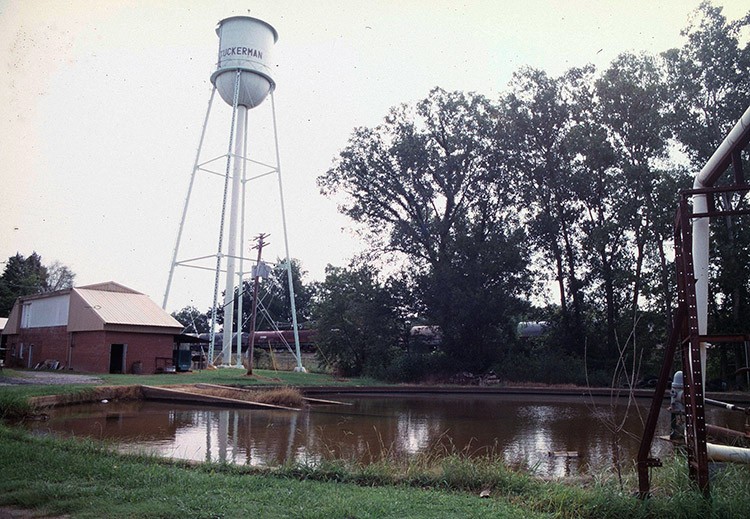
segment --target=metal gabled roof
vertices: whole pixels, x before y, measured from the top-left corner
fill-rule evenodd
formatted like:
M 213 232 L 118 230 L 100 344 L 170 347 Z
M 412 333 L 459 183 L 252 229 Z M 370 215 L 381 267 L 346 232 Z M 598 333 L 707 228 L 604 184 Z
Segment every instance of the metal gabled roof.
M 82 331 L 104 329 L 111 325 L 172 329 L 178 333 L 185 327 L 144 294 L 137 292 L 115 283 L 106 283 L 98 285 L 94 285 L 72 289 L 71 296 L 71 307 L 68 331 Z

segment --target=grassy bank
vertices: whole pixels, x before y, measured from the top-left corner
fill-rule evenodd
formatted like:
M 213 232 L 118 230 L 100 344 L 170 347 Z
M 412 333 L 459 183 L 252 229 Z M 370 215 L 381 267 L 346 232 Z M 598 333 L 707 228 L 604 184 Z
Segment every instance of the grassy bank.
M 0 426 L 0 505 L 23 507 L 47 514 L 69 514 L 72 518 L 103 517 L 183 518 L 226 517 L 365 518 L 493 517 L 630 518 L 724 518 L 745 517 L 750 505 L 750 476 L 746 467 L 724 466 L 712 478 L 713 498 L 709 501 L 693 490 L 686 475 L 684 459 L 670 460 L 666 467 L 654 472 L 654 498 L 641 502 L 604 475 L 581 486 L 542 481 L 511 471 L 493 459 L 471 461 L 456 455 L 408 460 L 389 460 L 367 465 L 331 461 L 317 467 L 296 465 L 265 472 L 245 467 L 163 461 L 157 458 L 116 454 L 105 446 L 93 442 L 33 437 L 20 430 Z M 480 499 L 480 490 L 489 490 L 489 499 Z M 628 480 L 626 488 L 635 488 L 635 480 Z
M 92 375 L 100 379 L 103 386 L 142 385 L 164 386 L 199 383 L 229 385 L 244 387 L 291 386 L 350 386 L 385 385 L 372 379 L 357 378 L 353 379 L 340 379 L 327 374 L 284 372 L 266 370 L 255 370 L 253 376 L 245 376 L 245 369 L 225 368 L 217 370 L 205 370 L 181 374 L 137 375 L 123 375 L 101 374 Z M 0 418 L 12 418 L 27 415 L 35 411 L 28 401 L 32 397 L 51 395 L 71 395 L 91 392 L 94 386 L 90 384 L 57 384 L 53 385 L 31 384 L 8 385 L 0 388 Z M 2 372 L 5 377 L 22 378 L 23 372 L 7 369 Z
M 349 483 L 338 483 L 254 474 L 237 467 L 210 465 L 192 467 L 186 464 L 167 464 L 155 458 L 114 455 L 103 447 L 89 442 L 61 441 L 30 437 L 21 431 L 0 427 L 0 505 L 10 505 L 33 509 L 46 514 L 67 514 L 75 518 L 198 518 L 219 517 L 328 518 L 529 517 L 544 517 L 502 500 L 483 500 L 471 495 L 405 487 L 397 488 L 385 487 L 371 488 Z
M 162 385 L 207 383 L 243 386 L 272 385 L 312 386 L 319 385 L 332 386 L 383 385 L 383 382 L 365 378 L 344 379 L 321 373 L 301 373 L 286 371 L 263 370 L 255 369 L 253 376 L 245 376 L 245 369 L 229 368 L 206 370 L 175 374 L 140 375 L 100 374 L 95 375 L 103 380 L 105 385 L 126 385 L 130 384 L 153 385 Z

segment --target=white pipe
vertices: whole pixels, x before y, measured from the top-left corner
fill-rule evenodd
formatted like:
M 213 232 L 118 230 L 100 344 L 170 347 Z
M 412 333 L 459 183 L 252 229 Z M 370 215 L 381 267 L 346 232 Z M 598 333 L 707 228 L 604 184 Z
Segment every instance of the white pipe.
M 698 218 L 693 221 L 693 250 L 694 272 L 696 280 L 696 302 L 698 310 L 699 333 L 706 334 L 708 290 L 709 238 L 709 218 Z M 696 190 L 712 186 L 716 179 L 716 171 L 722 163 L 731 162 L 731 154 L 736 144 L 750 128 L 750 106 L 748 108 L 696 177 L 693 186 Z M 702 214 L 708 210 L 706 194 L 698 194 L 693 196 L 693 212 Z
M 696 176 L 695 183 L 695 187 L 709 187 L 714 183 L 709 178 L 714 176 L 715 171 L 721 163 L 727 161 L 731 162 L 731 153 L 736 144 L 750 128 L 750 105 L 740 118 L 724 140 L 719 146 L 703 168 Z
M 709 217 L 695 218 L 692 225 L 693 237 L 692 249 L 694 269 L 698 331 L 702 335 L 706 335 L 707 327 L 709 264 Z M 718 171 L 723 165 L 731 163 L 731 155 L 737 143 L 747 132 L 750 127 L 750 106 L 741 117 L 695 178 L 693 188 L 698 189 L 711 187 L 717 178 L 723 171 Z M 707 194 L 695 194 L 693 198 L 693 213 L 704 213 L 708 211 Z M 701 342 L 700 351 L 704 388 L 706 373 L 706 344 Z
M 224 304 L 224 321 L 222 350 L 223 354 L 222 363 L 226 365 L 231 365 L 232 340 L 234 309 L 234 294 L 238 233 L 237 229 L 242 171 L 244 161 L 242 160 L 245 135 L 245 125 L 247 108 L 239 104 L 236 122 L 235 143 L 230 210 L 229 230 L 227 254 L 227 267 Z
M 235 85 L 235 89 L 232 114 L 232 121 L 230 125 L 230 134 L 226 156 L 226 168 L 224 178 L 224 182 L 221 213 L 220 214 L 220 223 L 217 248 L 213 298 L 209 347 L 209 364 L 213 365 L 215 361 L 214 354 L 217 313 L 219 284 L 221 269 L 221 261 L 223 257 L 223 243 L 227 196 L 229 188 L 229 184 L 232 144 L 234 140 L 234 132 L 237 115 L 238 101 L 241 73 L 241 69 L 236 72 Z
M 241 208 L 240 243 L 240 250 L 238 282 L 238 319 L 236 343 L 236 368 L 242 368 L 242 330 L 243 324 L 242 320 L 243 316 L 244 262 L 245 230 L 247 167 L 247 129 L 248 111 L 245 109 L 245 136 L 243 144 L 242 159 L 242 185 Z
M 708 456 L 711 461 L 720 461 L 729 462 L 750 464 L 750 449 L 723 445 L 707 443 L 707 452 Z

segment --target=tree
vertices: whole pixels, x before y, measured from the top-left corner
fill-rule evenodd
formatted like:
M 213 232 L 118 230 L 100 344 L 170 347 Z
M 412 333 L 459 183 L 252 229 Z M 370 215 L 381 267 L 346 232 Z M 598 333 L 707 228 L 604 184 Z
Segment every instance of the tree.
M 739 20 L 728 22 L 720 7 L 716 7 L 704 1 L 693 14 L 692 22 L 680 33 L 688 39 L 683 47 L 667 51 L 663 55 L 667 67 L 670 103 L 673 108 L 673 116 L 670 120 L 672 131 L 695 167 L 702 167 L 746 108 L 750 94 L 750 45 L 740 46 L 740 33 L 750 25 L 750 12 Z
M 670 123 L 677 140 L 689 158 L 691 169 L 697 172 L 701 169 L 745 110 L 750 96 L 750 45 L 741 43 L 741 32 L 750 26 L 750 12 L 737 21 L 727 21 L 720 8 L 704 1 L 695 12 L 692 22 L 682 33 L 688 40 L 683 47 L 666 52 L 664 56 L 669 76 L 670 99 L 675 111 Z M 712 256 L 719 258 L 711 272 L 712 296 L 709 300 L 709 326 L 715 325 L 723 331 L 743 331 L 750 316 L 750 286 L 748 286 L 747 251 L 750 247 L 750 235 L 742 226 L 743 222 L 735 216 L 712 220 Z M 719 207 L 729 210 L 736 209 L 744 203 L 744 195 L 723 194 L 718 201 Z M 734 344 L 735 365 L 741 365 L 742 345 Z M 719 183 L 734 183 L 733 175 L 725 175 Z M 726 351 L 722 350 L 722 368 L 725 364 Z
M 326 267 L 326 277 L 320 286 L 320 290 L 313 312 L 317 330 L 318 359 L 325 365 L 334 368 L 344 376 L 354 376 L 379 373 L 392 356 L 390 352 L 398 347 L 403 328 L 398 322 L 397 303 L 390 291 L 378 278 L 378 273 L 372 266 L 353 266 L 346 269 L 330 266 Z
M 346 198 L 339 210 L 367 228 L 372 245 L 386 250 L 399 252 L 433 266 L 445 260 L 454 225 L 459 218 L 470 213 L 477 195 L 485 188 L 489 173 L 486 161 L 491 107 L 483 96 L 434 89 L 427 98 L 411 108 L 404 105 L 392 109 L 384 123 L 375 128 L 357 128 L 330 171 L 317 179 L 324 195 L 343 194 Z
M 265 326 L 282 329 L 291 329 L 292 323 L 291 300 L 289 290 L 287 265 L 285 260 L 277 260 L 268 278 L 261 280 L 258 297 L 260 303 L 256 327 L 261 328 Z M 309 320 L 311 315 L 311 303 L 316 289 L 315 285 L 305 283 L 306 271 L 302 269 L 301 262 L 295 258 L 291 260 L 292 279 L 295 296 L 295 306 L 297 313 L 297 323 L 303 323 Z M 242 330 L 248 333 L 251 319 L 253 291 L 253 279 L 248 279 L 243 282 L 242 303 Z M 235 304 L 233 325 L 236 330 L 236 324 L 239 317 L 237 291 L 235 290 L 234 304 Z M 223 323 L 224 312 L 223 307 L 219 307 L 217 314 L 219 323 Z M 262 306 L 263 312 L 259 311 Z
M 43 291 L 47 292 L 51 292 L 71 288 L 75 285 L 75 273 L 72 272 L 70 268 L 57 261 L 55 261 L 47 266 L 47 281 Z
M 0 279 L 0 316 L 9 314 L 17 298 L 41 293 L 67 289 L 74 286 L 75 275 L 70 268 L 57 261 L 47 266 L 43 266 L 41 256 L 34 251 L 29 257 L 25 257 L 19 253 L 8 258 L 4 271 Z
M 0 315 L 8 316 L 17 298 L 40 293 L 46 290 L 48 273 L 47 269 L 42 265 L 41 257 L 34 251 L 27 259 L 19 253 L 8 258 L 4 271 L 0 279 Z
M 501 101 L 502 116 L 498 120 L 496 156 L 497 168 L 509 170 L 507 176 L 520 194 L 526 213 L 525 222 L 528 228 L 528 238 L 536 250 L 536 273 L 556 280 L 560 302 L 561 324 L 570 340 L 563 341 L 566 349 L 572 350 L 582 346 L 583 342 L 574 340 L 583 336 L 583 283 L 580 277 L 581 258 L 577 243 L 581 217 L 580 204 L 576 196 L 568 138 L 572 123 L 571 105 L 565 94 L 567 83 L 566 78 L 551 78 L 543 71 L 525 68 L 514 74 L 509 92 Z
M 487 361 L 490 357 L 480 354 L 490 347 L 488 339 L 511 318 L 503 297 L 488 298 L 484 288 L 509 290 L 508 296 L 517 296 L 525 287 L 521 284 L 503 284 L 497 276 L 506 275 L 511 279 L 522 277 L 527 262 L 510 261 L 500 265 L 507 258 L 523 258 L 517 211 L 513 208 L 514 192 L 492 167 L 491 154 L 495 109 L 484 96 L 433 89 L 429 96 L 412 107 L 404 105 L 392 109 L 382 124 L 374 128 L 358 128 L 329 171 L 317 179 L 323 194 L 344 196 L 340 210 L 366 229 L 372 249 L 397 253 L 407 260 L 406 270 L 417 286 L 424 308 L 424 317 L 446 330 L 443 347 L 458 363 Z M 483 301 L 487 305 L 496 301 L 500 306 L 482 308 L 491 319 L 473 321 L 476 326 L 468 326 L 461 318 L 469 312 L 458 311 L 470 302 L 474 308 Z M 495 273 L 490 280 L 477 275 L 476 268 L 484 266 L 482 260 L 488 261 L 485 273 Z
M 666 262 L 646 262 L 647 258 L 660 252 L 663 260 L 664 251 L 656 247 L 666 239 L 664 226 L 660 225 L 664 213 L 673 214 L 674 199 L 667 208 L 657 204 L 661 199 L 656 196 L 662 183 L 669 183 L 668 173 L 656 167 L 657 163 L 665 158 L 669 133 L 666 123 L 667 104 L 664 76 L 657 61 L 649 55 L 621 54 L 595 83 L 599 120 L 607 135 L 607 139 L 615 154 L 617 173 L 620 178 L 619 189 L 609 194 L 613 209 L 610 217 L 624 239 L 619 265 L 614 265 L 619 271 L 610 271 L 617 292 L 624 296 L 614 314 L 608 314 L 609 355 L 616 353 L 612 333 L 618 327 L 622 338 L 627 337 L 634 327 L 640 313 L 641 296 L 647 291 L 645 267 L 651 265 L 667 267 Z
M 289 290 L 287 262 L 278 258 L 269 278 L 260 286 L 259 298 L 271 319 L 279 328 L 292 328 L 292 314 L 291 299 Z M 297 323 L 303 323 L 309 320 L 311 316 L 311 302 L 315 289 L 314 285 L 305 283 L 306 271 L 302 269 L 300 261 L 296 259 L 291 259 L 292 282 L 295 298 L 295 307 L 297 314 Z M 250 309 L 244 310 L 245 306 L 251 305 L 252 290 L 245 290 L 246 299 L 243 303 L 243 311 L 249 315 Z
M 202 313 L 196 308 L 193 306 L 187 306 L 182 309 L 170 315 L 186 327 L 182 333 L 198 334 L 210 332 L 210 323 L 211 319 L 210 312 Z

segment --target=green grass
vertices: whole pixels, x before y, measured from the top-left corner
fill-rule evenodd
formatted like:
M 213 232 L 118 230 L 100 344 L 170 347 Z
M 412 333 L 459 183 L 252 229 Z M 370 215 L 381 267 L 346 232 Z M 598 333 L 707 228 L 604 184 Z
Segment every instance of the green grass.
M 719 467 L 712 477 L 712 499 L 706 500 L 689 482 L 684 458 L 667 459 L 664 467 L 653 472 L 653 497 L 643 502 L 632 495 L 637 483 L 633 474 L 628 474 L 622 489 L 612 474 L 604 473 L 584 483 L 545 482 L 507 468 L 497 459 L 470 460 L 459 453 L 397 460 L 388 458 L 366 465 L 341 460 L 312 465 L 296 464 L 274 469 L 167 461 L 154 457 L 117 454 L 105 445 L 91 441 L 65 440 L 32 436 L 22 430 L 0 426 L 0 505 L 28 508 L 44 514 L 68 514 L 74 518 L 105 517 L 182 518 L 225 517 L 356 518 L 504 517 L 609 518 L 745 518 L 750 505 L 750 472 L 747 467 L 732 465 Z M 482 489 L 491 490 L 489 500 L 477 497 Z
M 246 469 L 220 465 L 191 466 L 179 463 L 166 463 L 155 458 L 116 455 L 96 443 L 31 437 L 22 431 L 0 427 L 0 504 L 31 509 L 44 514 L 68 514 L 74 518 L 194 518 L 223 517 L 316 518 L 379 518 L 506 517 L 533 518 L 546 516 L 499 499 L 480 499 L 473 495 L 408 487 L 366 487 L 353 484 L 254 474 Z
M 204 370 L 187 373 L 148 375 L 125 375 L 99 374 L 95 375 L 103 380 L 105 385 L 127 385 L 131 384 L 152 385 L 167 385 L 201 383 L 225 384 L 246 386 L 261 385 L 285 385 L 298 386 L 335 385 L 346 386 L 369 385 L 383 385 L 383 383 L 370 379 L 361 378 L 349 379 L 339 379 L 327 374 L 315 373 L 302 373 L 256 369 L 253 376 L 245 376 L 246 370 L 234 368 L 224 368 L 215 370 Z
M 25 384 L 6 386 L 0 388 L 0 419 L 11 419 L 25 416 L 35 411 L 28 402 L 28 398 L 39 396 L 70 394 L 78 393 L 91 389 L 92 385 L 38 385 Z

